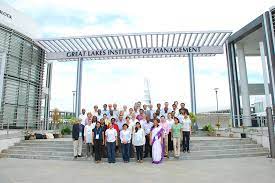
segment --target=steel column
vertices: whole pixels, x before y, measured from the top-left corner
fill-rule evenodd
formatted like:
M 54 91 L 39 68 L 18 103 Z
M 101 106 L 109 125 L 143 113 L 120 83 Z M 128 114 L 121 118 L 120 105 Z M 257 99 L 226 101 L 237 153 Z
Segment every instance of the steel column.
M 53 63 L 48 63 L 47 66 L 46 81 L 46 85 L 47 93 L 45 97 L 44 115 L 44 123 L 43 128 L 44 130 L 48 130 L 49 129 L 49 125 L 50 109 L 51 92 L 52 78 L 52 73 Z
M 81 107 L 81 97 L 82 81 L 82 72 L 83 62 L 83 58 L 79 58 L 77 64 L 77 73 L 76 90 L 76 104 L 75 111 L 76 117 L 78 117 L 80 113 Z
M 196 114 L 196 98 L 195 83 L 194 66 L 193 54 L 189 54 L 188 56 L 189 62 L 189 73 L 190 85 L 190 89 L 191 105 L 191 111 Z

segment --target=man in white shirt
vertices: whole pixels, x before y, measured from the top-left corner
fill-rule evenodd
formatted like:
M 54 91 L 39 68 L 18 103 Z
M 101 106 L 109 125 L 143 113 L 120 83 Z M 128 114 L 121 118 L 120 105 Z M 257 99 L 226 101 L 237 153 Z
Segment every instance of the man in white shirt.
M 113 105 L 113 112 L 115 116 L 119 116 L 119 111 L 117 109 L 117 104 L 115 102 Z
M 125 104 L 123 107 L 123 117 L 124 119 L 128 116 L 129 112 L 127 110 L 127 106 Z
M 148 109 L 150 118 L 151 122 L 152 121 L 154 116 L 153 115 L 155 111 L 154 112 L 153 107 L 152 103 L 149 107 L 149 111 Z
M 177 116 L 179 120 L 179 121 L 182 125 L 184 116 L 183 114 L 183 110 L 181 108 L 179 111 L 179 115 Z
M 98 116 L 98 106 L 96 105 L 95 104 L 94 109 L 92 112 L 93 117 L 94 116 Z
M 86 125 L 85 123 L 87 116 L 86 115 L 86 111 L 83 107 L 82 112 L 79 116 L 80 121 L 81 119 L 81 124 L 85 126 Z
M 117 132 L 113 127 L 112 123 L 110 123 L 109 127 L 106 131 L 105 134 L 106 138 L 105 139 L 105 143 L 107 147 L 108 155 L 108 162 L 111 163 L 115 163 L 115 149 L 117 144 L 118 146 L 118 141 L 117 136 L 118 136 Z
M 102 112 L 103 116 L 105 113 L 108 117 L 109 115 L 109 111 L 107 109 L 107 104 L 105 104 L 104 103 Z
M 186 152 L 190 153 L 189 145 L 190 143 L 191 127 L 192 123 L 189 116 L 188 116 L 186 111 L 184 111 L 183 116 L 184 116 L 183 119 L 183 123 L 182 121 L 183 126 L 182 130 L 183 132 L 183 152 L 184 152 L 188 151 Z
M 153 125 L 154 124 L 150 121 L 150 117 L 148 116 L 146 116 L 146 122 L 142 124 L 142 128 L 144 129 L 145 133 L 146 142 L 145 143 L 145 149 L 144 158 L 148 157 L 148 153 L 150 153 L 150 157 L 152 157 L 152 147 L 150 145 L 150 135 L 151 129 Z
M 117 120 L 117 124 L 119 128 L 119 131 L 121 131 L 123 127 L 123 126 L 125 123 L 125 122 L 122 115 L 120 115 Z
M 174 111 L 175 115 L 176 118 L 179 114 L 179 111 L 175 103 L 174 105 L 173 103 L 172 107 L 172 111 Z

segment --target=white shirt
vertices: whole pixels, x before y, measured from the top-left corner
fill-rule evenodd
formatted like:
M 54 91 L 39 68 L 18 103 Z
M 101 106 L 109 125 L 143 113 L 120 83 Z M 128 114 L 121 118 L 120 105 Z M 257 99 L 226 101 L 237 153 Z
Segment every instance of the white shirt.
M 123 126 L 125 123 L 125 121 L 123 120 L 121 121 L 117 120 L 117 124 L 119 128 L 120 132 L 122 130 Z
M 183 119 L 183 123 L 181 124 L 183 124 L 183 128 L 182 131 L 190 131 L 191 129 L 191 123 L 192 125 L 190 118 L 188 117 L 185 119 Z
M 181 114 L 178 115 L 179 123 L 183 123 L 184 116 Z
M 128 130 L 121 130 L 120 133 L 120 138 L 122 144 L 124 140 L 128 143 L 132 142 L 131 141 L 131 134 L 130 130 L 126 129 Z
M 143 146 L 145 143 L 145 133 L 143 129 L 141 127 L 136 133 L 134 130 L 133 136 L 133 140 L 132 142 L 134 146 Z
M 111 129 L 107 129 L 105 133 L 106 138 L 107 136 L 106 141 L 109 142 L 115 142 L 116 140 L 117 135 L 117 131 L 113 128 Z
M 92 131 L 94 127 L 92 124 L 90 125 L 86 125 L 84 129 L 84 137 L 86 137 L 86 143 L 91 143 L 92 141 Z
M 167 121 L 170 131 L 172 129 L 172 125 L 175 123 L 173 119 L 169 119 L 171 120 L 167 119 Z
M 85 122 L 87 117 L 86 114 L 82 115 L 84 114 L 80 114 L 79 117 L 81 121 L 81 124 L 85 126 Z
M 145 132 L 145 136 L 146 135 L 150 134 L 152 126 L 153 126 L 153 123 L 151 122 L 148 123 L 147 120 L 146 122 L 142 124 L 142 128 L 143 128 Z
M 129 123 L 128 125 L 127 122 L 125 120 L 125 124 L 127 124 L 128 126 L 128 129 L 131 133 L 132 134 L 135 127 L 135 123 L 130 120 Z

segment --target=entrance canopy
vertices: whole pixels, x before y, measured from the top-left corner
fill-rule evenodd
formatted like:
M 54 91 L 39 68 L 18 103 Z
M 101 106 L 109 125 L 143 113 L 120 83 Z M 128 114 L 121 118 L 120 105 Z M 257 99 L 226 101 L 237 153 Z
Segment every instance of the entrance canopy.
M 231 34 L 231 31 L 202 31 L 198 32 L 166 32 L 144 33 L 121 34 L 99 35 L 75 37 L 68 37 L 49 39 L 42 39 L 36 40 L 36 43 L 46 50 L 46 60 L 70 61 L 77 60 L 77 72 L 76 95 L 76 104 L 75 113 L 77 117 L 80 112 L 81 108 L 82 67 L 83 60 L 96 60 L 119 59 L 148 58 L 177 57 L 183 57 L 188 56 L 189 60 L 190 90 L 191 104 L 192 112 L 196 113 L 196 103 L 195 80 L 194 66 L 193 57 L 208 56 L 214 56 L 217 54 L 223 54 L 223 46 L 225 42 Z M 47 78 L 51 78 L 51 73 L 52 63 L 49 63 L 49 69 Z M 48 82 L 48 89 L 50 94 L 51 82 Z M 50 102 L 48 97 L 45 105 L 48 106 Z
M 99 35 L 75 37 L 66 37 L 50 39 L 39 39 L 35 41 L 46 50 L 46 60 L 54 60 L 65 61 L 76 60 L 79 58 L 96 60 L 115 59 L 147 58 L 172 57 L 182 57 L 191 54 L 194 56 L 213 56 L 223 53 L 223 45 L 232 32 L 230 31 L 202 31 L 198 32 L 165 32 L 143 33 L 121 34 Z

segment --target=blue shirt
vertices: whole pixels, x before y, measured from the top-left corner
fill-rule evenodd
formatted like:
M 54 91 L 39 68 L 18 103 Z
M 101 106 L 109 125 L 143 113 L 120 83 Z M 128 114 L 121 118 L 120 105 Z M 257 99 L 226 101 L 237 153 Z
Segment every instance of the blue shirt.
M 97 140 L 103 140 L 102 131 L 103 133 L 103 128 L 102 127 L 96 128 L 96 126 L 93 130 L 94 134 L 94 139 Z

